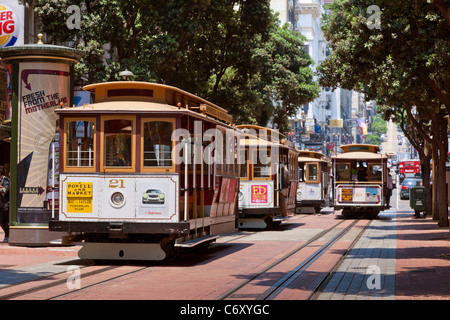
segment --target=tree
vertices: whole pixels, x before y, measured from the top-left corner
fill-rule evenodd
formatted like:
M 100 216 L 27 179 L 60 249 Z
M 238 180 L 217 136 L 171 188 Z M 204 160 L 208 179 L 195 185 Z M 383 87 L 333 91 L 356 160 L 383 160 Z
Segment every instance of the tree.
M 386 121 L 378 114 L 376 114 L 373 118 L 371 125 L 371 131 L 378 134 L 378 136 L 382 134 L 386 134 L 387 130 L 387 128 Z
M 367 144 L 380 145 L 381 143 L 381 138 L 376 134 L 369 134 L 368 136 L 367 134 L 365 141 Z
M 311 61 L 303 48 L 303 38 L 285 28 L 280 28 L 270 9 L 269 0 L 196 0 L 190 1 L 168 0 L 87 0 L 69 1 L 23 0 L 33 5 L 40 18 L 40 29 L 47 34 L 48 42 L 58 44 L 68 43 L 87 54 L 76 66 L 78 84 L 116 80 L 120 80 L 118 74 L 126 68 L 134 73 L 134 80 L 151 81 L 172 85 L 206 98 L 230 111 L 237 120 L 255 122 L 265 126 L 271 118 L 283 129 L 288 115 L 293 113 L 297 107 L 313 99 L 317 91 L 317 87 L 312 80 Z M 70 3 L 81 7 L 81 29 L 61 28 L 61 21 L 66 21 L 69 15 L 66 11 Z
M 450 29 L 447 1 L 432 1 L 410 0 L 399 2 L 380 0 L 376 2 L 381 15 L 380 29 L 369 23 L 372 19 L 367 9 L 374 3 L 368 0 L 340 0 L 333 3 L 325 18 L 325 36 L 332 42 L 333 54 L 319 68 L 320 83 L 324 86 L 341 86 L 348 89 L 363 91 L 367 98 L 375 100 L 380 104 L 405 111 L 414 129 L 432 146 L 436 180 L 433 184 L 437 190 L 435 197 L 437 214 L 440 226 L 448 226 L 448 218 L 445 182 L 445 163 L 447 156 L 447 122 L 443 117 L 450 112 L 450 75 L 446 70 L 450 69 L 449 43 Z M 431 120 L 432 125 L 430 133 L 423 129 L 423 125 L 428 125 Z M 417 111 L 416 115 L 411 114 L 414 107 Z
M 391 120 L 398 124 L 405 136 L 418 153 L 420 161 L 423 184 L 425 191 L 425 214 L 429 215 L 433 213 L 437 214 L 436 210 L 432 210 L 432 205 L 431 180 L 430 181 L 431 166 L 430 162 L 432 158 L 431 146 L 414 127 L 407 114 L 406 110 L 399 108 L 392 108 L 388 106 L 378 106 L 384 116 L 386 121 Z M 431 121 L 426 121 L 423 125 L 423 129 L 430 133 Z M 437 220 L 438 216 L 433 218 Z
M 270 31 L 267 41 L 258 37 L 252 44 L 250 63 L 254 66 L 246 71 L 242 72 L 233 71 L 228 73 L 223 82 L 219 87 L 216 93 L 216 98 L 232 96 L 228 102 L 233 104 L 228 109 L 233 113 L 239 110 L 239 122 L 258 123 L 265 127 L 269 121 L 276 125 L 281 132 L 289 131 L 288 117 L 296 114 L 300 106 L 312 100 L 318 96 L 319 88 L 313 80 L 313 74 L 311 68 L 312 60 L 304 48 L 305 38 L 297 33 L 288 29 L 288 25 L 280 26 L 276 19 Z M 252 105 L 258 108 L 244 108 Z M 222 105 L 227 105 L 227 100 L 223 101 Z

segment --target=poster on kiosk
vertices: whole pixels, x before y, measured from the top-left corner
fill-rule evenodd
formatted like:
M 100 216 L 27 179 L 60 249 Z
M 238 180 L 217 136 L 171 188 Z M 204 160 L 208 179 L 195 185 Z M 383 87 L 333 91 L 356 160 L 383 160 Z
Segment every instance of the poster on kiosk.
M 65 64 L 46 62 L 24 62 L 20 64 L 19 73 L 18 144 L 18 185 L 19 189 L 18 200 L 19 211 L 24 211 L 41 208 L 50 210 L 54 204 L 57 210 L 58 200 L 58 192 L 57 188 L 58 176 L 58 156 L 59 149 L 55 109 L 67 106 L 69 101 L 70 94 L 69 89 L 70 73 L 69 66 Z M 22 218 L 26 221 L 26 214 L 22 214 Z

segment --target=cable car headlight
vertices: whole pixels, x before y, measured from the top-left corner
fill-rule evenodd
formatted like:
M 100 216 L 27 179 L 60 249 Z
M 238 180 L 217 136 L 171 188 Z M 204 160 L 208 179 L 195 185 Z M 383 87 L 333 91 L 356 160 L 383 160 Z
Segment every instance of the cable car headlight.
M 123 194 L 120 192 L 114 192 L 111 196 L 111 201 L 113 205 L 118 206 L 124 205 L 123 204 L 125 199 Z

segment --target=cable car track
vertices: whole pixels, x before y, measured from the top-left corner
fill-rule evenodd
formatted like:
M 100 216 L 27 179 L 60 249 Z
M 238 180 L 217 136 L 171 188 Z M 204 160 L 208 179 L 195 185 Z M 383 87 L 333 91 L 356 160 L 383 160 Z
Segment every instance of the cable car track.
M 127 276 L 143 271 L 144 271 L 154 267 L 151 266 L 149 267 L 143 267 L 139 269 L 132 271 L 119 275 L 113 277 L 105 280 L 99 281 L 95 283 L 88 285 L 79 289 L 75 289 L 69 292 L 52 297 L 47 299 L 48 300 L 55 300 L 81 291 L 86 290 L 99 285 L 115 280 L 119 279 L 123 277 Z
M 80 274 L 82 281 L 82 286 L 78 289 L 69 289 L 67 286 L 69 276 L 64 274 L 67 272 L 60 272 L 48 275 L 31 280 L 18 283 L 0 289 L 0 300 L 24 299 L 28 296 L 54 288 L 60 292 L 64 290 L 65 292 L 53 295 L 47 293 L 46 297 L 44 292 L 41 297 L 37 297 L 37 299 L 52 300 L 63 298 L 89 289 L 93 287 L 153 268 L 154 265 L 148 266 L 130 265 L 138 269 L 133 270 L 125 270 L 117 275 L 118 269 L 125 267 L 131 267 L 127 265 L 119 264 L 121 265 L 108 265 L 96 270 L 89 270 L 89 268 L 97 268 L 102 266 L 94 265 L 90 265 L 80 266 L 80 270 L 85 270 Z M 308 245 L 312 243 L 333 230 L 347 220 L 342 220 L 331 227 L 321 232 L 315 236 L 306 243 L 296 248 L 289 253 L 273 263 L 268 267 L 261 271 L 249 281 L 241 285 L 232 292 L 226 293 L 218 298 L 223 299 L 231 295 L 249 282 L 288 258 Z M 223 243 L 228 243 L 237 241 L 261 231 L 256 231 L 222 242 Z M 287 223 L 308 217 L 308 215 L 296 217 Z M 286 285 L 290 278 L 296 274 L 294 271 L 293 275 L 288 274 L 286 281 L 282 281 Z M 267 296 L 268 298 L 276 292 L 277 288 L 274 288 Z M 344 230 L 350 229 L 357 222 L 355 221 Z M 93 278 L 103 275 L 103 279 L 99 279 Z M 25 285 L 26 289 L 21 289 L 21 285 Z M 11 292 L 13 288 L 17 288 L 17 291 Z M 113 275 L 107 275 L 108 272 L 113 272 Z M 32 283 L 38 284 L 31 288 Z M 282 283 L 277 287 L 283 287 Z
M 359 220 L 354 220 L 346 227 L 339 232 L 307 258 L 290 271 L 286 273 L 264 292 L 257 295 L 257 300 L 270 300 L 274 299 L 286 288 L 294 281 L 310 266 L 316 261 L 341 238 L 351 230 L 353 226 L 355 226 Z M 236 297 L 235 293 L 252 283 L 272 269 L 288 259 L 301 250 L 311 245 L 322 237 L 336 229 L 339 225 L 349 220 L 344 220 L 321 232 L 305 243 L 299 246 L 274 262 L 261 270 L 246 280 L 219 296 L 216 300 L 224 300 L 228 298 L 235 299 Z M 335 265 L 320 282 L 309 296 L 308 299 L 312 297 L 332 272 L 342 261 L 344 257 L 341 257 Z M 346 252 L 347 252 L 351 249 L 370 223 L 370 220 L 361 230 Z
M 65 277 L 51 281 L 52 278 L 67 272 L 62 272 L 23 282 L 8 286 L 0 290 L 0 294 L 2 290 L 9 290 L 12 288 L 17 288 L 22 285 L 28 285 L 33 282 L 52 281 L 47 283 L 24 289 L 18 290 L 18 291 L 6 294 L 0 296 L 0 300 L 10 300 L 36 293 L 45 290 L 65 285 L 65 290 L 69 290 L 69 292 L 44 299 L 47 300 L 51 300 L 83 290 L 99 284 L 119 278 L 131 274 L 148 269 L 153 267 L 143 267 L 136 270 L 129 271 L 113 277 L 82 287 L 79 289 L 67 289 L 68 277 Z M 97 270 L 93 270 L 82 274 L 83 283 L 90 277 L 99 275 L 106 272 L 113 271 L 122 267 L 122 265 L 111 265 Z M 93 266 L 85 266 L 79 268 L 82 270 Z

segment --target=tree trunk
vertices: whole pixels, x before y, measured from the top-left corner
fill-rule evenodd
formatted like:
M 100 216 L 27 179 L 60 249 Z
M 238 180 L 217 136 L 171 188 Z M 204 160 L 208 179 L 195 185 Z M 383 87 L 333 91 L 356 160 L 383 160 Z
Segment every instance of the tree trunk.
M 433 124 L 432 128 L 433 134 L 433 160 L 434 164 L 433 173 L 433 187 L 435 192 L 433 195 L 433 201 L 435 205 L 435 210 L 433 213 L 433 219 L 437 219 L 439 227 L 449 227 L 448 212 L 447 196 L 446 173 L 446 165 L 448 144 L 447 139 L 447 122 L 443 123 L 438 114 L 432 113 Z
M 433 145 L 432 158 L 432 219 L 436 221 L 440 220 L 439 219 L 439 216 L 437 206 L 437 198 L 438 182 L 437 184 L 438 176 L 438 164 L 437 166 L 438 160 L 438 153 L 435 147 Z
M 437 201 L 438 223 L 439 227 L 449 227 L 448 213 L 447 196 L 446 172 L 445 161 L 446 163 L 446 157 L 442 156 L 437 160 L 437 198 L 436 196 Z
M 426 156 L 425 154 L 421 154 L 420 159 L 421 165 L 421 169 L 423 180 L 423 184 L 425 191 L 424 193 L 425 197 L 425 210 L 424 214 L 427 215 L 431 215 L 432 213 L 432 194 L 430 177 L 431 169 L 430 158 L 431 160 L 431 155 Z

